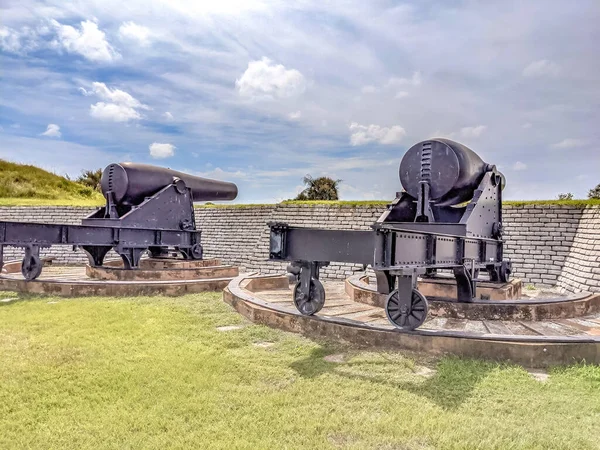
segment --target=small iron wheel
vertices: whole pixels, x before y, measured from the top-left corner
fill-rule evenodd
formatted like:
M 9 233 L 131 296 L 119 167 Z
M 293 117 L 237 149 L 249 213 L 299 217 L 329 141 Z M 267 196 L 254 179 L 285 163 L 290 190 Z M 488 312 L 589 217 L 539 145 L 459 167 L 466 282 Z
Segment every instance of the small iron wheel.
M 391 323 L 397 327 L 404 330 L 414 330 L 424 323 L 426 319 L 428 311 L 428 305 L 425 297 L 416 289 L 412 289 L 411 293 L 410 306 L 403 305 L 400 301 L 400 294 L 398 290 L 392 291 L 388 296 L 385 307 L 386 314 Z
M 43 264 L 39 256 L 32 254 L 23 258 L 21 269 L 22 274 L 26 280 L 30 281 L 34 280 L 39 277 L 42 271 Z
M 505 262 L 503 262 L 498 269 L 499 281 L 503 283 L 505 283 L 509 281 L 510 275 L 512 271 L 510 265 Z
M 199 244 L 194 244 L 191 248 L 190 252 L 192 259 L 202 259 L 203 253 L 203 249 L 201 245 Z
M 312 315 L 320 311 L 324 305 L 325 301 L 325 291 L 322 283 L 318 279 L 312 278 L 310 284 L 310 291 L 308 298 L 301 292 L 300 288 L 301 282 L 298 282 L 295 286 L 293 296 L 294 303 L 299 312 L 304 315 Z

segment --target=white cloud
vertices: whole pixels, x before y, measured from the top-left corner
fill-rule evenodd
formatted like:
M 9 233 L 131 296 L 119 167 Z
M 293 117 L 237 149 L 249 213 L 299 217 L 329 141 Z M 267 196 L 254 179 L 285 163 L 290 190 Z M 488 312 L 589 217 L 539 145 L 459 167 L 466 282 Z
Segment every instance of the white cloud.
M 524 68 L 522 74 L 526 77 L 535 77 L 554 76 L 558 75 L 560 70 L 559 66 L 555 63 L 551 61 L 547 60 L 539 60 L 531 63 Z
M 401 126 L 397 125 L 390 127 L 380 127 L 382 126 L 372 124 L 367 126 L 354 122 L 350 124 L 349 129 L 351 133 L 350 142 L 352 146 L 357 146 L 366 144 L 372 142 L 377 142 L 381 144 L 392 144 L 400 142 L 406 134 L 405 130 Z
M 85 96 L 90 96 L 94 95 L 94 93 L 93 91 L 89 91 L 87 90 L 83 87 L 79 87 L 78 90 Z
M 168 120 L 173 120 L 174 118 L 172 114 L 173 113 L 171 113 L 167 111 L 162 115 Z
M 366 85 L 368 86 L 364 86 L 361 88 L 361 92 L 364 94 L 374 93 L 378 91 L 378 90 L 375 86 L 371 85 Z
M 516 171 L 521 171 L 526 170 L 528 166 L 524 163 L 520 161 L 516 161 L 512 167 L 513 170 Z
M 149 45 L 150 41 L 151 33 L 149 28 L 137 24 L 132 21 L 122 23 L 119 29 L 119 34 L 121 39 L 137 41 L 140 45 L 145 46 Z
M 162 159 L 170 157 L 174 155 L 176 147 L 169 143 L 155 143 L 150 144 L 149 149 L 151 157 L 158 159 Z
M 40 45 L 40 35 L 46 34 L 42 28 L 34 29 L 27 26 L 23 26 L 18 30 L 5 27 L 0 27 L 0 49 L 6 52 L 20 54 L 37 49 Z
M 302 114 L 301 111 L 297 111 L 289 113 L 288 117 L 292 120 L 296 120 L 300 118 L 301 118 Z
M 54 124 L 48 124 L 45 132 L 41 133 L 41 135 L 49 137 L 55 137 L 60 138 L 61 136 L 60 128 L 58 125 Z
M 304 92 L 306 88 L 306 81 L 303 75 L 297 69 L 287 69 L 281 64 L 274 64 L 269 58 L 263 57 L 261 60 L 249 62 L 248 67 L 239 79 L 236 80 L 236 87 L 241 96 L 253 98 L 286 98 L 298 95 Z
M 95 95 L 108 102 L 98 102 L 90 106 L 90 115 L 95 118 L 102 120 L 108 120 L 118 122 L 125 122 L 131 120 L 139 119 L 143 116 L 139 113 L 138 109 L 142 109 L 147 110 L 151 108 L 143 104 L 128 93 L 119 89 L 110 89 L 105 83 L 97 82 L 93 82 L 91 92 L 81 87 L 80 89 L 85 96 Z
M 530 123 L 526 123 L 522 125 L 523 130 L 524 129 L 528 129 L 532 128 L 532 124 Z
M 128 93 L 122 90 L 118 89 L 111 89 L 107 87 L 105 83 L 98 82 L 94 82 L 92 85 L 93 91 L 96 95 L 105 100 L 115 103 L 127 106 L 133 108 L 150 109 L 145 105 L 144 105 Z
M 421 85 L 422 81 L 420 72 L 416 71 L 410 78 L 392 77 L 381 87 L 377 87 L 373 85 L 366 85 L 361 88 L 361 93 L 365 94 L 382 93 L 388 94 L 388 91 L 397 91 L 393 98 L 400 99 L 409 96 L 409 92 L 405 89 L 412 87 L 417 87 Z
M 14 53 L 18 53 L 21 48 L 20 35 L 14 30 L 10 29 L 6 27 L 0 27 L 0 49 L 9 52 Z
M 487 126 L 483 125 L 478 125 L 480 126 L 465 127 L 461 128 L 460 133 L 459 133 L 461 137 L 468 138 L 475 138 L 480 136 L 487 128 Z
M 576 148 L 585 145 L 587 141 L 581 139 L 567 138 L 565 139 L 552 145 L 553 148 L 562 149 Z
M 94 118 L 107 121 L 124 122 L 131 120 L 140 119 L 141 115 L 134 109 L 128 106 L 111 103 L 99 102 L 90 106 L 90 115 Z
M 421 73 L 417 71 L 413 73 L 412 78 L 402 78 L 394 77 L 390 78 L 386 84 L 386 87 L 395 87 L 405 85 L 420 86 L 422 82 Z
M 198 174 L 199 176 L 212 179 L 223 180 L 227 181 L 233 179 L 245 179 L 248 174 L 240 170 L 230 171 L 221 169 L 219 166 L 215 168 L 205 172 L 199 172 Z
M 77 29 L 69 25 L 64 25 L 55 20 L 50 21 L 56 30 L 57 40 L 53 42 L 55 46 L 64 48 L 69 53 L 76 53 L 81 55 L 90 61 L 99 62 L 110 62 L 120 57 L 120 54 L 107 42 L 105 33 L 99 29 L 97 24 L 91 20 L 82 21 L 80 29 Z

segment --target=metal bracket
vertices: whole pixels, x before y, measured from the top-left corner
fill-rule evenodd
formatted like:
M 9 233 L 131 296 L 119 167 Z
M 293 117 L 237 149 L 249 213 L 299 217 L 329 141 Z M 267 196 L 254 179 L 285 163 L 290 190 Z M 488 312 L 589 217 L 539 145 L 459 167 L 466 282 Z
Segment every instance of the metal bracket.
M 420 189 L 418 193 L 417 204 L 417 213 L 415 218 L 415 222 L 435 222 L 434 216 L 431 208 L 430 191 L 430 186 L 428 181 L 420 181 Z
M 105 211 L 104 218 L 117 219 L 119 216 L 117 210 L 116 204 L 114 200 L 114 196 L 112 191 L 108 191 L 105 196 L 106 202 L 106 206 Z
M 91 266 L 97 267 L 102 266 L 105 257 L 112 247 L 110 246 L 84 246 L 86 245 L 80 247 L 86 252 L 89 261 Z
M 308 299 L 310 295 L 310 288 L 311 280 L 318 280 L 319 276 L 320 268 L 328 266 L 330 262 L 314 261 L 293 261 L 287 268 L 288 273 L 295 276 L 300 283 L 300 293 L 304 298 Z
M 473 284 L 473 280 L 469 271 L 464 266 L 454 267 L 453 272 L 456 280 L 457 290 L 457 300 L 460 302 L 472 302 L 474 297 Z
M 417 279 L 416 274 L 411 275 L 397 276 L 397 289 L 399 294 L 399 298 L 400 306 L 404 306 L 409 311 L 411 307 L 411 303 L 412 291 L 416 286 Z
M 124 248 L 118 245 L 115 249 L 122 259 L 124 264 L 124 269 L 133 269 L 139 267 L 139 263 L 142 253 L 147 249 L 141 248 Z
M 287 230 L 289 229 L 289 225 L 285 223 L 275 222 L 269 222 L 267 225 L 271 228 L 270 239 L 270 259 L 285 259 L 287 255 L 286 251 L 287 235 Z

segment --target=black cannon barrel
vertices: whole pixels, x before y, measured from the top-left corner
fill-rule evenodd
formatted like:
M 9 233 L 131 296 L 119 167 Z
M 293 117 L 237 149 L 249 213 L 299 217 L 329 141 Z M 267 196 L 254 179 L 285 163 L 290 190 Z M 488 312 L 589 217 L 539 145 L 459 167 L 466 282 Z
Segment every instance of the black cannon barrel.
M 112 191 L 116 203 L 126 205 L 138 205 L 147 197 L 151 196 L 165 187 L 173 183 L 174 177 L 183 180 L 187 187 L 191 189 L 193 200 L 198 201 L 234 200 L 237 196 L 238 190 L 234 183 L 226 182 L 204 178 L 187 174 L 166 168 L 137 163 L 123 162 L 125 163 L 112 163 L 104 169 L 101 179 L 102 192 L 106 195 L 107 192 Z
M 459 143 L 447 139 L 436 138 L 417 143 L 408 150 L 401 161 L 399 172 L 401 182 L 407 193 L 413 197 L 417 198 L 421 181 L 428 181 L 430 188 L 430 197 L 439 205 L 456 205 L 472 199 L 474 193 L 486 172 L 495 169 L 492 165 L 485 163 L 477 154 L 467 147 Z

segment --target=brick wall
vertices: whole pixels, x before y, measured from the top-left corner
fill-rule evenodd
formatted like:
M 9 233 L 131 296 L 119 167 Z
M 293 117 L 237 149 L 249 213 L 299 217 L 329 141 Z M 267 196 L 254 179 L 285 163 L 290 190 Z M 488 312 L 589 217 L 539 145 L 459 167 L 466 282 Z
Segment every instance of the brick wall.
M 595 292 L 600 292 L 600 208 L 588 208 L 583 211 L 580 217 L 575 234 L 573 237 L 571 246 L 557 281 L 557 285 L 562 288 L 571 291 L 576 291 L 585 290 Z
M 565 290 L 574 292 L 584 290 L 600 293 L 600 207 L 577 208 L 566 206 L 529 205 L 517 207 L 505 207 L 503 211 L 506 242 L 506 256 L 513 261 L 514 275 L 525 282 L 543 286 L 556 285 Z M 204 231 L 202 239 L 206 257 L 219 257 L 224 263 L 237 265 L 244 271 L 259 271 L 263 273 L 282 273 L 285 264 L 267 261 L 269 231 L 266 223 L 270 221 L 285 222 L 295 226 L 367 230 L 369 226 L 384 210 L 381 206 L 272 205 L 262 206 L 238 206 L 232 207 L 196 208 L 197 225 Z M 79 223 L 81 219 L 92 212 L 94 208 L 64 207 L 0 207 L 0 220 L 61 223 Z M 42 255 L 54 257 L 56 263 L 82 263 L 88 260 L 82 251 L 73 252 L 70 246 L 55 246 L 49 249 L 42 250 Z M 332 263 L 329 267 L 322 269 L 323 278 L 343 278 L 363 268 L 357 265 Z M 5 260 L 21 258 L 22 250 L 5 248 Z

